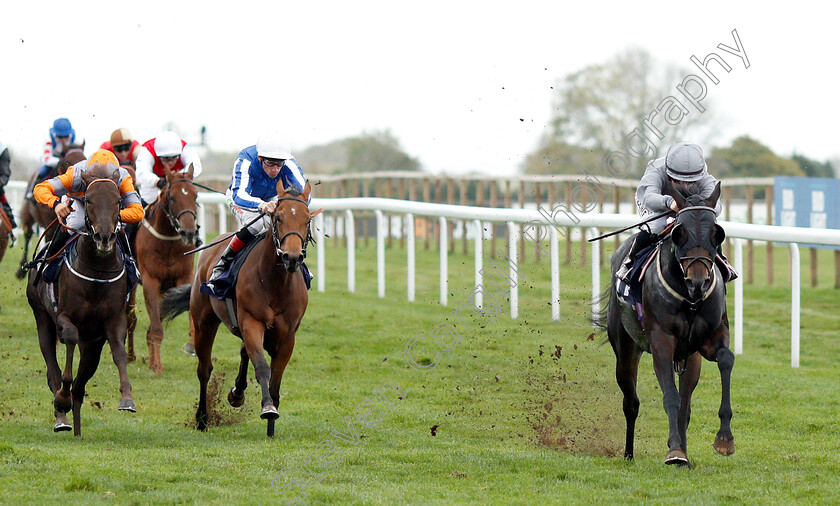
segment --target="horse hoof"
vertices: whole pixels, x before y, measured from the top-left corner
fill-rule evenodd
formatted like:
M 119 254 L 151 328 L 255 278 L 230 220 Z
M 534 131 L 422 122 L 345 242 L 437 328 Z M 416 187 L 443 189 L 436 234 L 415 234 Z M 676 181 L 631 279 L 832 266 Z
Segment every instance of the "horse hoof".
M 128 353 L 127 356 L 127 362 L 135 362 L 136 360 L 136 354 L 134 353 Z
M 230 390 L 228 397 L 228 401 L 231 406 L 236 408 L 241 407 L 244 403 L 245 397 L 244 392 L 238 396 L 235 393 L 235 387 Z
M 125 400 L 121 400 L 118 406 L 118 410 L 122 411 L 126 411 L 134 413 L 138 412 L 137 411 L 136 406 L 134 401 L 130 399 Z
M 17 278 L 18 279 L 22 279 L 25 277 L 26 273 L 26 272 L 23 268 L 19 268 L 16 272 L 15 275 Z
M 275 407 L 271 405 L 267 406 L 263 406 L 260 416 L 261 419 L 270 420 L 275 420 L 279 418 L 279 413 Z
M 690 467 L 690 463 L 685 454 L 685 453 L 680 450 L 672 450 L 666 455 L 665 464 L 670 465 L 676 464 L 679 468 L 685 466 Z
M 721 455 L 728 456 L 734 454 L 735 450 L 734 438 L 730 439 L 720 438 L 722 437 L 716 437 L 713 446 L 716 451 Z
M 191 356 L 196 356 L 195 350 L 194 346 L 190 343 L 189 342 L 184 345 L 183 350 L 184 353 Z
M 54 426 L 53 431 L 57 433 L 58 432 L 68 431 L 72 430 L 72 425 L 71 425 L 65 421 L 57 420 L 56 419 Z

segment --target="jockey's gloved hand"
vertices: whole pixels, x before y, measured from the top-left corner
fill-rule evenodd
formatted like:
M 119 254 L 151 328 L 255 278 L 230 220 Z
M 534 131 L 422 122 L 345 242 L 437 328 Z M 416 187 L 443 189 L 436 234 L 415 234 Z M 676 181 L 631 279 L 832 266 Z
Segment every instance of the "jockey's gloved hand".
M 166 178 L 162 177 L 163 178 L 159 178 L 158 182 L 156 184 L 157 188 L 162 189 L 166 186 L 167 180 L 166 182 Z

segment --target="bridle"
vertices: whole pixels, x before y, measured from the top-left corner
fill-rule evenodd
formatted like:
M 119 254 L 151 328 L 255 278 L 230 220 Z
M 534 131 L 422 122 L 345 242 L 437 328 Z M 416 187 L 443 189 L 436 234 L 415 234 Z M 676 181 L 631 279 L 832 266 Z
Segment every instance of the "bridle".
M 174 230 L 180 234 L 183 231 L 179 223 L 180 217 L 187 213 L 192 214 L 195 220 L 197 221 L 197 217 L 196 212 L 191 209 L 184 209 L 174 216 L 171 207 L 171 201 L 174 200 L 171 194 L 174 185 L 177 183 L 185 182 L 193 185 L 192 179 L 187 178 L 180 178 L 167 183 L 167 193 L 169 197 L 163 206 L 163 210 L 170 223 Z
M 274 244 L 277 257 L 280 258 L 286 253 L 282 250 L 283 241 L 290 235 L 296 235 L 302 240 L 302 257 L 306 259 L 306 248 L 308 243 L 312 241 L 311 228 L 310 226 L 311 220 L 307 222 L 307 236 L 305 239 L 303 235 L 296 231 L 290 231 L 279 237 L 274 217 L 272 217 L 272 239 Z M 305 206 L 307 214 L 309 214 L 308 205 L 306 201 L 296 197 L 287 197 L 279 197 L 276 202 L 287 200 L 296 201 L 301 203 Z M 275 208 L 275 214 L 277 211 Z
M 678 257 L 680 267 L 684 278 L 687 278 L 687 271 L 694 262 L 700 262 L 705 266 L 712 276 L 714 275 L 714 256 L 708 256 L 704 255 L 692 256 L 686 256 Z M 716 213 L 714 208 L 706 206 L 689 206 L 678 211 L 677 215 L 690 211 L 703 211 Z M 683 262 L 687 260 L 689 261 L 688 266 L 683 266 Z

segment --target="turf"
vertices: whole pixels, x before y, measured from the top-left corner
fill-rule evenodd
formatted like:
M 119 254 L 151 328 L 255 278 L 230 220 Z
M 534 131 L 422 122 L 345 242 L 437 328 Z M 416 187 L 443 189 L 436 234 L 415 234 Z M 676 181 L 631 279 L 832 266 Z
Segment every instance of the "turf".
M 641 412 L 636 433 L 636 460 L 622 460 L 624 428 L 620 394 L 614 380 L 612 350 L 589 324 L 589 266 L 562 265 L 562 321 L 550 321 L 548 262 L 535 263 L 531 254 L 522 266 L 519 318 L 511 321 L 506 300 L 486 298 L 484 313 L 469 311 L 473 266 L 472 253 L 449 255 L 449 306 L 438 305 L 438 253 L 417 248 L 417 302 L 406 302 L 405 252 L 396 245 L 388 251 L 387 298 L 376 297 L 375 248 L 357 245 L 356 294 L 346 292 L 346 253 L 327 240 L 326 292 L 314 291 L 281 390 L 277 437 L 267 440 L 251 371 L 245 406 L 236 410 L 224 400 L 236 374 L 239 340 L 223 330 L 216 341 L 213 398 L 217 424 L 202 434 L 192 427 L 198 387 L 194 359 L 181 353 L 188 322 L 182 315 L 168 328 L 163 345 L 164 376 L 155 378 L 146 365 L 145 311 L 141 309 L 138 330 L 138 361 L 128 366 L 139 413 L 117 412 L 118 376 L 106 347 L 82 410 L 84 438 L 52 433 L 52 402 L 22 282 L 12 277 L 19 248 L 12 248 L 0 268 L 0 499 L 9 503 L 269 503 L 474 503 L 825 503 L 840 500 L 840 447 L 837 316 L 840 293 L 833 288 L 833 253 L 820 252 L 820 285 L 802 290 L 802 366 L 790 368 L 790 294 L 784 273 L 788 252 L 776 250 L 776 285 L 764 283 L 764 248 L 756 248 L 756 284 L 746 286 L 744 354 L 736 357 L 732 388 L 733 428 L 737 451 L 731 458 L 717 455 L 711 446 L 718 425 L 719 377 L 715 364 L 706 363 L 695 395 L 688 441 L 693 470 L 665 466 L 667 425 L 649 354 L 642 359 L 639 378 Z M 414 368 L 406 360 L 405 347 L 411 340 Z M 310 248 L 310 266 L 316 266 L 315 249 Z

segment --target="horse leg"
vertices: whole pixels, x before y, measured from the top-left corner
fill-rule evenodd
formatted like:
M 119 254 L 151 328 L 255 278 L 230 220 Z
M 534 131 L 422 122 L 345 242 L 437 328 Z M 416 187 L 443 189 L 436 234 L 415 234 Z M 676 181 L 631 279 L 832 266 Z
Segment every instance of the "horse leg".
M 109 329 L 106 334 L 113 360 L 118 369 L 120 380 L 120 391 L 122 395 L 118 405 L 118 410 L 122 411 L 137 412 L 135 402 L 132 396 L 132 387 L 128 378 L 127 369 L 127 353 L 122 341 L 122 336 L 126 336 L 126 323 L 120 318 L 112 330 Z
M 126 320 L 127 324 L 126 335 L 125 348 L 127 352 L 127 362 L 133 362 L 136 360 L 136 356 L 134 346 L 134 335 L 137 323 L 136 304 L 136 285 L 131 292 L 126 307 Z
M 268 420 L 278 418 L 279 414 L 269 392 L 270 369 L 265 359 L 263 352 L 263 344 L 265 327 L 263 323 L 255 319 L 245 312 L 240 319 L 240 326 L 242 333 L 243 343 L 247 351 L 249 357 L 254 366 L 257 381 L 261 388 L 262 393 L 260 418 Z
M 616 351 L 616 380 L 624 396 L 623 401 L 623 410 L 626 422 L 625 450 L 624 458 L 631 461 L 634 456 L 634 438 L 635 424 L 639 411 L 639 400 L 636 388 L 639 361 L 642 353 L 634 344 L 631 337 L 621 330 L 624 335 L 620 349 L 620 353 Z
M 678 416 L 678 425 L 681 441 L 681 448 L 683 452 L 687 454 L 687 439 L 686 432 L 690 422 L 691 410 L 691 397 L 700 377 L 702 358 L 698 352 L 687 359 L 686 365 L 686 369 L 679 379 L 679 390 L 681 399 L 680 408 Z
M 64 369 L 61 380 L 61 388 L 55 393 L 54 402 L 55 409 L 63 413 L 67 413 L 72 407 L 72 400 L 70 391 L 73 379 L 73 357 L 76 345 L 78 342 L 78 331 L 65 314 L 61 313 L 56 319 L 56 325 L 62 340 L 65 344 L 66 348 L 66 360 Z
M 203 431 L 207 429 L 207 424 L 209 419 L 207 407 L 207 387 L 213 368 L 211 360 L 211 353 L 217 330 L 220 323 L 207 303 L 205 307 L 206 316 L 197 322 L 196 327 L 196 337 L 197 373 L 200 385 L 200 392 L 198 406 L 196 413 L 196 428 Z M 195 318 L 194 317 L 192 308 L 190 312 L 191 319 Z
M 248 353 L 243 342 L 240 351 L 240 365 L 238 374 L 235 383 L 235 385 L 228 394 L 228 398 L 229 404 L 233 407 L 241 407 L 244 403 L 245 397 L 244 392 L 247 387 L 247 376 L 249 361 Z
M 98 367 L 100 360 L 101 353 L 105 340 L 100 339 L 90 342 L 79 342 L 80 360 L 78 373 L 73 383 L 72 392 L 72 400 L 74 436 L 81 437 L 81 425 L 80 410 L 84 400 L 86 384 L 94 374 Z
M 278 337 L 280 344 L 279 348 L 271 353 L 271 375 L 269 383 L 269 389 L 272 400 L 275 406 L 279 408 L 279 391 L 284 371 L 289 361 L 293 351 L 295 340 L 295 334 L 293 332 L 283 340 Z M 275 429 L 275 419 L 269 417 L 267 425 L 267 437 L 274 437 Z
M 681 441 L 678 424 L 678 413 L 680 409 L 680 398 L 674 378 L 673 363 L 675 340 L 672 336 L 667 335 L 657 325 L 653 325 L 650 334 L 651 350 L 653 357 L 654 368 L 660 388 L 663 394 L 663 406 L 668 418 L 669 423 L 668 452 L 665 460 L 665 464 L 689 465 L 689 461 L 681 447 Z
M 61 386 L 61 370 L 57 362 L 56 345 L 57 341 L 55 325 L 51 317 L 42 310 L 40 311 L 35 311 L 36 324 L 38 333 L 39 343 L 42 355 L 45 361 L 47 372 L 47 381 L 49 389 L 54 396 Z M 70 430 L 71 426 L 68 422 L 64 413 L 54 409 L 55 422 L 53 428 L 54 432 L 58 432 Z
M 716 359 L 720 373 L 722 390 L 721 402 L 718 415 L 721 421 L 720 428 L 715 438 L 714 447 L 717 452 L 723 455 L 729 455 L 733 454 L 735 450 L 734 437 L 731 432 L 730 424 L 732 413 L 730 402 L 730 388 L 731 372 L 734 365 L 735 358 L 733 353 L 726 345 L 729 338 L 729 331 L 727 327 L 722 326 L 718 331 L 720 346 L 716 353 Z
M 145 302 L 149 319 L 149 328 L 147 334 L 147 342 L 149 349 L 149 368 L 159 377 L 162 373 L 162 366 L 161 362 L 160 349 L 163 336 L 163 330 L 160 315 L 160 280 L 146 274 L 143 278 L 143 287 Z

